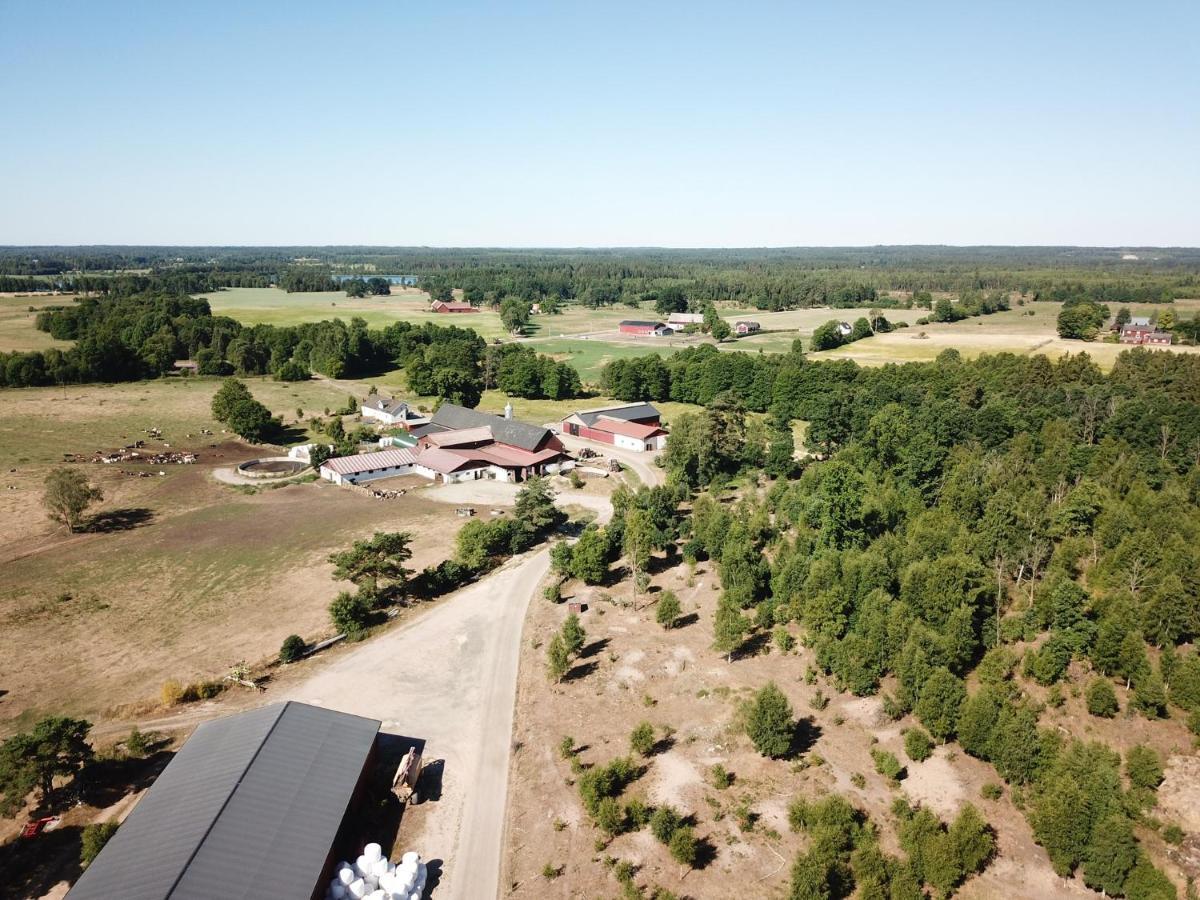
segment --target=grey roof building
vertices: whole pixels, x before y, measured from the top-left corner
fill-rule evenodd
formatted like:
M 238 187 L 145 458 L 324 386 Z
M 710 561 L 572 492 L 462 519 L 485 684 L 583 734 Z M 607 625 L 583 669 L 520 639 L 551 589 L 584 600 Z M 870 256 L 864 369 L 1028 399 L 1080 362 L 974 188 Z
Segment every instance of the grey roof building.
M 610 407 L 579 411 L 574 414 L 586 425 L 591 426 L 601 417 L 632 422 L 652 422 L 656 425 L 660 419 L 660 414 L 656 407 L 649 403 L 641 402 Z
M 68 894 L 69 900 L 202 900 L 263 896 L 306 898 L 322 896 L 339 832 L 372 762 L 380 722 L 295 702 L 282 702 L 201 725 L 172 760 Z
M 421 435 L 442 431 L 473 428 L 485 426 L 490 428 L 495 441 L 530 451 L 538 450 L 552 435 L 547 428 L 521 422 L 510 418 L 486 413 L 449 403 L 443 403 L 434 414 L 430 424 L 435 427 L 412 432 Z

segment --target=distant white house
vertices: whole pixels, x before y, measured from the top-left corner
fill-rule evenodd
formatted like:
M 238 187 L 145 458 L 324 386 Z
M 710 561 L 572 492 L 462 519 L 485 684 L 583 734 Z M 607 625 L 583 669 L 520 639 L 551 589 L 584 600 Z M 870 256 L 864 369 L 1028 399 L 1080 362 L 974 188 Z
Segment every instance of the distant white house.
M 847 322 L 843 321 L 838 324 L 837 328 L 840 335 L 845 336 L 849 336 L 853 330 L 852 326 Z
M 700 313 L 693 313 L 673 312 L 668 316 L 667 323 L 672 326 L 683 327 L 691 325 L 704 325 L 704 315 Z
M 430 423 L 429 417 L 412 409 L 406 401 L 397 400 L 380 395 L 376 395 L 368 398 L 361 406 L 361 414 L 364 420 L 373 420 L 386 425 L 400 426 L 406 429 Z

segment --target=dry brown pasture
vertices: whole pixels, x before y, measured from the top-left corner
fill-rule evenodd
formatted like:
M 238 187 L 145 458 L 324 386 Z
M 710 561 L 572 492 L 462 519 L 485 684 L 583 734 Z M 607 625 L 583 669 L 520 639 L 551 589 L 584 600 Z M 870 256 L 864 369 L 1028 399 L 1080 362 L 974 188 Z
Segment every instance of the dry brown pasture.
M 946 744 L 925 762 L 913 763 L 903 751 L 903 732 L 915 719 L 888 720 L 879 697 L 858 698 L 839 692 L 825 677 L 807 685 L 804 673 L 814 660 L 802 645 L 786 655 L 767 647 L 730 663 L 712 648 L 712 619 L 720 589 L 714 567 L 705 561 L 692 572 L 681 563 L 654 575 L 651 599 L 663 590 L 674 590 L 684 609 L 683 626 L 667 631 L 655 623 L 653 604 L 636 610 L 630 579 L 605 588 L 590 588 L 573 581 L 564 586 L 564 598 L 589 604 L 582 618 L 589 639 L 574 675 L 555 685 L 546 678 L 545 647 L 567 614 L 567 607 L 536 598 L 526 621 L 518 693 L 505 847 L 504 896 L 514 898 L 614 896 L 619 890 L 610 861 L 627 860 L 637 867 L 636 882 L 647 891 L 657 885 L 687 897 L 774 897 L 785 893 L 792 862 L 807 840 L 789 831 L 786 806 L 795 797 L 841 793 L 871 816 L 887 852 L 899 852 L 890 803 L 900 793 L 950 819 L 970 801 L 996 829 L 999 853 L 985 872 L 965 883 L 957 896 L 980 899 L 1002 896 L 1019 900 L 1096 896 L 1079 881 L 1057 878 L 1007 788 L 999 801 L 982 799 L 982 785 L 1000 781 L 992 767 Z M 646 772 L 628 788 L 622 800 L 638 796 L 651 804 L 668 803 L 695 817 L 697 835 L 708 840 L 716 855 L 705 868 L 684 873 L 646 828 L 619 836 L 604 846 L 580 801 L 571 768 L 558 749 L 564 736 L 572 736 L 584 764 L 603 764 L 630 751 L 629 734 L 641 720 L 652 722 L 660 739 L 671 730 L 660 751 L 642 761 Z M 1087 715 L 1076 691 L 1069 691 L 1065 705 L 1049 712 L 1043 723 L 1086 739 L 1102 739 L 1121 751 L 1147 740 L 1171 763 L 1160 816 L 1184 824 L 1175 808 L 1189 800 L 1181 761 L 1191 745 L 1181 724 L 1123 717 L 1106 722 Z M 738 705 L 769 680 L 774 680 L 789 698 L 811 739 L 801 757 L 773 762 L 758 755 L 737 726 Z M 896 786 L 875 772 L 870 750 L 877 745 L 894 753 L 908 772 Z M 1168 846 L 1148 829 L 1141 837 L 1150 854 L 1182 883 L 1180 867 L 1168 861 Z M 733 785 L 720 791 L 710 781 L 711 766 L 719 763 L 735 775 Z M 741 826 L 739 810 L 754 819 L 749 830 Z M 814 701 L 819 690 L 830 701 L 823 710 Z M 547 866 L 562 873 L 551 880 L 541 874 Z
M 269 452 L 221 434 L 206 409 L 218 382 L 182 379 L 129 385 L 0 391 L 0 590 L 0 737 L 49 712 L 87 715 L 97 721 L 121 713 L 120 707 L 156 701 L 163 681 L 220 678 L 238 661 L 257 662 L 274 655 L 288 633 L 317 638 L 329 633 L 327 606 L 340 587 L 332 580 L 328 554 L 378 530 L 406 530 L 414 534 L 414 568 L 440 560 L 461 523 L 449 506 L 421 498 L 420 492 L 383 502 L 322 482 L 244 489 L 217 482 L 212 471 Z M 65 453 L 117 447 L 143 437 L 151 448 L 195 449 L 201 456 L 194 465 L 79 464 L 106 496 L 97 509 L 106 529 L 70 535 L 47 519 L 41 504 L 41 482 Z M 255 380 L 250 389 L 276 412 L 294 419 L 294 404 L 316 410 L 345 401 L 344 388 L 316 382 L 295 386 Z M 139 428 L 163 427 L 163 441 L 150 440 Z M 145 478 L 120 474 L 122 469 L 155 473 Z M 212 437 L 199 434 L 203 426 L 218 432 Z

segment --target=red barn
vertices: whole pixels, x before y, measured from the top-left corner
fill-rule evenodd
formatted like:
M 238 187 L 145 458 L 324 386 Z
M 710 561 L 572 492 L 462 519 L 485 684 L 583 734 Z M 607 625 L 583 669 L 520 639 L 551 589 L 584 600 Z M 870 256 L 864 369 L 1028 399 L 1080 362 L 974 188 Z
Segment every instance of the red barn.
M 478 311 L 471 304 L 463 302 L 437 300 L 432 303 L 430 308 L 432 312 L 441 313 L 472 313 Z
M 665 444 L 668 432 L 662 427 L 658 410 L 649 403 L 634 403 L 620 406 L 575 412 L 562 421 L 562 430 L 566 434 L 640 452 L 662 449 Z

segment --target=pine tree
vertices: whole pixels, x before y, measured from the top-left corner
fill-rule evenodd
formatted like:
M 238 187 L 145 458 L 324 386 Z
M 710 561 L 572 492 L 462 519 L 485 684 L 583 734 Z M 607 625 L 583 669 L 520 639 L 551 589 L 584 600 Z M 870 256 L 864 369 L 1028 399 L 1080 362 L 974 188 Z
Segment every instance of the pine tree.
M 570 666 L 570 655 L 561 634 L 555 634 L 551 640 L 547 650 L 547 667 L 549 677 L 556 682 L 560 682 Z
M 561 636 L 568 654 L 573 656 L 579 653 L 582 649 L 586 640 L 586 630 L 581 626 L 578 614 L 572 613 L 566 619 L 562 627 Z
M 727 661 L 731 661 L 734 653 L 740 648 L 748 629 L 749 624 L 736 602 L 727 594 L 722 594 L 717 606 L 714 621 L 714 648 L 726 655 Z

